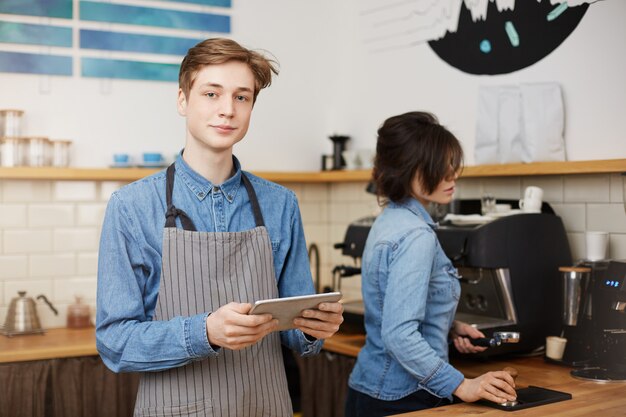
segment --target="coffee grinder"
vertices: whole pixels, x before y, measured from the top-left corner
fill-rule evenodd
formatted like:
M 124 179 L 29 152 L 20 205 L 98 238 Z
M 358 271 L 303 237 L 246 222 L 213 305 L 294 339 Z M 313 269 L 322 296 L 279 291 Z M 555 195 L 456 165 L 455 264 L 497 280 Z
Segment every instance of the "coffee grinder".
M 601 382 L 626 381 L 626 260 L 612 260 L 601 265 L 595 265 L 591 282 L 592 304 L 592 327 L 589 339 L 590 347 L 590 360 L 584 369 L 575 369 L 570 373 L 576 378 Z
M 562 335 L 568 341 L 561 362 L 570 366 L 578 367 L 586 365 L 591 357 L 592 311 L 592 296 L 591 292 L 592 268 L 588 266 L 576 266 L 572 267 L 558 267 L 561 275 L 562 313 L 562 320 L 563 324 Z

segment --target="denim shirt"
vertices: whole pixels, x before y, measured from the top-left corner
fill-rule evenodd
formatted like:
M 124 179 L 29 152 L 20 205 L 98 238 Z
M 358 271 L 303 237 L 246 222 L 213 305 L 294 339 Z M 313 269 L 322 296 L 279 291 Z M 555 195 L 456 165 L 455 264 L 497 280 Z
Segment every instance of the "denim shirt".
M 98 265 L 98 274 L 96 340 L 98 350 L 105 364 L 113 371 L 156 371 L 184 365 L 192 361 L 219 355 L 221 349 L 213 349 L 208 341 L 205 324 L 209 312 L 186 317 L 176 317 L 167 321 L 153 321 L 159 288 L 162 263 L 162 241 L 165 222 L 166 202 L 165 193 L 166 175 L 165 170 L 127 185 L 112 194 L 107 207 L 101 236 Z M 277 285 L 281 297 L 315 293 L 314 289 L 296 194 L 284 187 L 246 173 L 256 192 L 271 242 Z M 248 195 L 241 181 L 242 171 L 238 160 L 233 156 L 236 173 L 221 185 L 213 184 L 191 169 L 179 154 L 177 159 L 173 201 L 177 208 L 184 210 L 194 223 L 197 230 L 207 232 L 237 232 L 255 228 L 255 222 Z M 281 332 L 281 340 L 284 345 L 304 355 L 319 353 L 323 341 L 309 341 L 300 330 L 293 329 Z
M 378 217 L 369 232 L 362 260 L 362 292 L 365 309 L 366 342 L 359 355 L 349 380 L 349 386 L 353 389 L 381 400 L 398 400 L 418 390 L 423 389 L 440 398 L 449 398 L 464 379 L 463 375 L 448 363 L 448 334 L 452 324 L 460 294 L 460 285 L 457 272 L 441 248 L 434 230 L 436 226 L 425 209 L 417 200 L 410 198 L 398 204 L 391 202 Z

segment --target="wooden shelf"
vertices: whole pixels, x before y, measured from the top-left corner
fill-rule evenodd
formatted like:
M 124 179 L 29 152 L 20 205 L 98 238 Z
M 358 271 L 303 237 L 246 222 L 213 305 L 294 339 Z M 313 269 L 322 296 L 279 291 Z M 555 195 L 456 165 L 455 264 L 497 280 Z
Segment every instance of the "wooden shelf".
M 469 166 L 465 167 L 461 178 L 552 175 L 619 173 L 626 172 L 626 159 L 613 159 L 611 160 L 548 162 L 541 162 L 525 164 L 508 164 Z M 137 168 L 66 168 L 36 167 L 0 167 L 0 179 L 33 180 L 114 181 L 130 182 L 155 173 L 159 169 Z M 291 172 L 253 172 L 261 177 L 279 183 L 328 183 L 351 182 L 365 182 L 371 179 L 371 170 L 354 170 L 352 171 Z

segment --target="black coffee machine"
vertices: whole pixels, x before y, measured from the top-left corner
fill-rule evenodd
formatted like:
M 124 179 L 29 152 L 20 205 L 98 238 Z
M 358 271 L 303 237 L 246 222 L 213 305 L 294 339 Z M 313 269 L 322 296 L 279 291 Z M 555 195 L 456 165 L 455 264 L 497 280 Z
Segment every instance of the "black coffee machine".
M 587 333 L 582 336 L 588 349 L 588 358 L 583 369 L 576 369 L 571 372 L 572 376 L 582 379 L 596 381 L 626 381 L 626 260 L 613 260 L 605 262 L 586 263 L 591 270 L 591 278 L 589 283 L 590 305 L 590 314 L 583 312 L 584 327 Z M 578 344 L 576 340 L 567 339 L 566 352 L 571 342 Z
M 442 222 L 437 230 L 439 241 L 444 251 L 458 269 L 461 276 L 461 294 L 455 318 L 471 324 L 487 335 L 497 332 L 520 332 L 519 343 L 505 344 L 491 348 L 476 356 L 489 356 L 512 353 L 529 353 L 543 348 L 546 336 L 559 333 L 561 326 L 561 312 L 559 308 L 559 265 L 571 265 L 572 260 L 567 236 L 562 222 L 548 203 L 543 202 L 542 213 L 523 213 L 506 216 L 481 225 L 458 225 Z M 480 200 L 455 200 L 452 209 L 457 214 L 480 214 Z M 515 202 L 503 200 L 514 207 Z

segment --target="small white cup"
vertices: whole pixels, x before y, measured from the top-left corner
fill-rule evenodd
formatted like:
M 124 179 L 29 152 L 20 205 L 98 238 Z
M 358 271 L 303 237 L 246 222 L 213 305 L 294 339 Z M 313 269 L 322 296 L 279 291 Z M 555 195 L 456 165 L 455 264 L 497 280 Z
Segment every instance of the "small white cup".
M 525 189 L 524 198 L 519 201 L 519 205 L 521 209 L 525 212 L 532 213 L 540 213 L 542 205 L 543 191 L 540 187 L 530 186 Z
M 609 237 L 607 232 L 591 231 L 587 231 L 585 234 L 586 250 L 585 254 L 586 259 L 590 261 L 597 261 L 607 259 L 608 236 Z
M 561 337 L 555 336 L 547 336 L 546 339 L 546 357 L 556 360 L 562 360 L 565 348 L 567 343 L 567 339 Z

